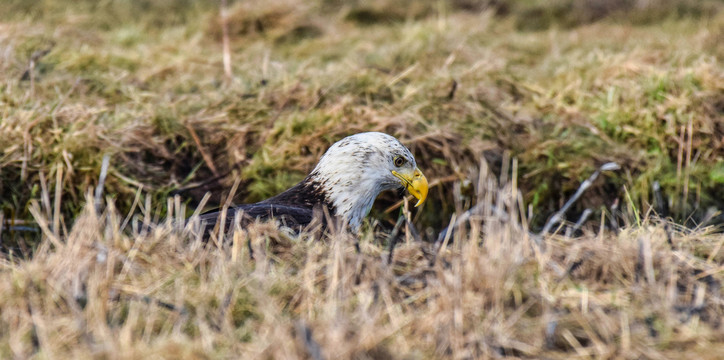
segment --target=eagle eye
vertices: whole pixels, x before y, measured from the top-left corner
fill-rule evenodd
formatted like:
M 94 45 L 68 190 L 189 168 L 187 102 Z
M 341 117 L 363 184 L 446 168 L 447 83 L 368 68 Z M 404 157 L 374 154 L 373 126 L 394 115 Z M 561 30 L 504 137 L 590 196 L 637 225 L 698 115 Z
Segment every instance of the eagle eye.
M 406 161 L 402 156 L 398 156 L 394 158 L 394 164 L 396 167 L 400 167 L 404 165 Z

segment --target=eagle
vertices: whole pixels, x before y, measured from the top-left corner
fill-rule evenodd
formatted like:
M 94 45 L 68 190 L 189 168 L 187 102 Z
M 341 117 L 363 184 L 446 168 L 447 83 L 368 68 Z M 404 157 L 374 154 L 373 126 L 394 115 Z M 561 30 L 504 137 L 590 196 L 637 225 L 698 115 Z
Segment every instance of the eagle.
M 321 214 L 329 214 L 354 233 L 358 232 L 363 221 L 369 212 L 376 198 L 382 191 L 400 189 L 405 189 L 418 200 L 415 206 L 419 206 L 425 202 L 428 191 L 428 181 L 419 168 L 412 153 L 395 137 L 379 132 L 365 132 L 346 137 L 333 144 L 324 154 L 311 172 L 300 182 L 282 193 L 257 203 L 245 204 L 229 208 L 226 215 L 226 225 L 231 225 L 231 220 L 240 215 L 243 224 L 256 220 L 277 219 L 285 226 L 300 229 L 311 223 L 313 219 Z M 219 211 L 200 215 L 201 225 L 207 229 L 213 228 L 221 216 Z M 224 228 L 231 229 L 232 225 Z

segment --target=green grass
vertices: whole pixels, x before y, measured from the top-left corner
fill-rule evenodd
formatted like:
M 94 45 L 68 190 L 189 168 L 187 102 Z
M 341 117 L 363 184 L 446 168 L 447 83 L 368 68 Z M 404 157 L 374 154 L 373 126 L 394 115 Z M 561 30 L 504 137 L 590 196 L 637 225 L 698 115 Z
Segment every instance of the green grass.
M 7 223 L 34 226 L 48 218 L 50 232 L 22 234 L 3 230 L 2 305 L 3 310 L 0 357 L 64 355 L 90 357 L 123 350 L 128 357 L 226 357 L 241 351 L 272 358 L 301 356 L 308 350 L 296 340 L 307 325 L 328 357 L 405 357 L 418 358 L 514 355 L 532 357 L 581 355 L 636 357 L 656 352 L 665 357 L 702 356 L 721 348 L 720 326 L 710 319 L 722 316 L 714 287 L 721 279 L 721 238 L 710 225 L 721 225 L 724 148 L 724 18 L 720 1 L 664 0 L 649 2 L 611 1 L 418 1 L 406 9 L 391 1 L 229 1 L 231 80 L 224 75 L 219 3 L 184 1 L 10 1 L 0 3 L 0 213 Z M 240 176 L 235 203 L 257 201 L 277 193 L 304 177 L 328 146 L 348 134 L 372 130 L 393 134 L 411 148 L 432 186 L 428 204 L 413 216 L 423 240 L 433 239 L 454 213 L 485 199 L 475 196 L 482 159 L 494 178 L 514 178 L 522 199 L 513 207 L 521 226 L 484 224 L 455 240 L 436 267 L 428 268 L 421 254 L 425 244 L 405 243 L 395 266 L 384 266 L 386 234 L 398 217 L 395 194 L 382 195 L 363 234 L 362 256 L 342 241 L 297 241 L 267 228 L 268 234 L 244 234 L 266 257 L 249 260 L 244 247 L 222 251 L 192 248 L 193 237 L 162 227 L 151 235 L 118 228 L 129 212 L 142 213 L 152 220 L 191 215 L 165 203 L 172 196 L 192 210 L 209 191 L 208 208 L 218 206 Z M 533 257 L 523 227 L 538 229 L 597 167 L 613 160 L 623 169 L 602 175 L 570 212 L 570 222 L 587 208 L 594 211 L 581 239 L 545 238 L 551 250 Z M 86 192 L 96 186 L 105 154 L 112 160 L 104 192 L 116 210 L 96 215 L 86 206 Z M 664 224 L 648 218 L 654 202 L 653 182 L 659 182 L 669 209 L 675 252 L 667 248 Z M 623 232 L 597 232 L 617 201 Z M 546 265 L 550 260 L 566 268 L 580 260 L 583 272 L 562 277 Z M 655 279 L 647 279 L 645 260 L 634 255 L 646 247 L 651 243 Z M 138 299 L 146 295 L 188 310 L 186 316 Z M 706 307 L 687 319 L 682 308 L 695 301 L 702 290 Z M 545 327 L 557 318 L 559 330 L 546 338 Z M 715 279 L 706 285 L 692 273 L 702 271 Z M 511 189 L 489 192 L 508 202 Z M 85 293 L 84 307 L 73 300 L 77 291 Z M 97 259 L 98 251 L 109 251 L 106 261 Z M 77 264 L 66 263 L 72 257 L 87 259 Z M 39 211 L 31 215 L 33 201 L 39 202 Z M 584 312 L 583 297 L 594 307 Z M 26 261 L 18 251 L 36 255 Z

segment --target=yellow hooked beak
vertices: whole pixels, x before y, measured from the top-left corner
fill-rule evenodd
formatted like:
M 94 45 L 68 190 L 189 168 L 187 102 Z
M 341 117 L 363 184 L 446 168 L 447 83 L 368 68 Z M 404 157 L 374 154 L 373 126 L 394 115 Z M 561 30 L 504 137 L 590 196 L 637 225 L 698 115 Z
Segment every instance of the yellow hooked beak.
M 421 205 L 426 199 L 428 192 L 428 183 L 426 178 L 418 168 L 416 168 L 412 174 L 402 174 L 397 172 L 393 170 L 392 174 L 398 178 L 411 195 L 412 195 L 419 200 L 415 205 L 416 208 Z

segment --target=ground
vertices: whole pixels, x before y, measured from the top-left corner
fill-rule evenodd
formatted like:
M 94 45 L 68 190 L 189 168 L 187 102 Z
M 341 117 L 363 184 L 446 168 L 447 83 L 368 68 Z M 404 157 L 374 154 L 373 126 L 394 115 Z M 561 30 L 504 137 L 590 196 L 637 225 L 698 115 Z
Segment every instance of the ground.
M 417 1 L 404 8 L 394 1 L 229 1 L 222 17 L 221 2 L 162 1 L 9 1 L 0 4 L 0 232 L 3 256 L 0 271 L 0 357 L 228 358 L 244 355 L 265 358 L 438 358 L 525 357 L 718 358 L 724 354 L 723 303 L 721 291 L 724 237 L 719 233 L 724 202 L 724 12 L 719 1 Z M 342 234 L 291 234 L 266 223 L 239 229 L 232 238 L 205 246 L 180 220 L 228 200 L 239 204 L 272 196 L 303 178 L 330 144 L 349 134 L 370 130 L 389 132 L 411 148 L 432 186 L 428 203 L 420 209 L 408 209 L 395 194 L 383 194 L 358 240 Z M 562 227 L 539 237 L 543 225 L 599 166 L 616 161 L 621 170 L 603 172 L 571 209 Z M 435 243 L 443 227 L 476 203 L 481 210 L 451 236 Z M 103 187 L 98 187 L 104 156 L 109 164 Z M 588 208 L 591 214 L 579 229 L 572 226 Z M 410 220 L 391 234 L 400 215 Z

